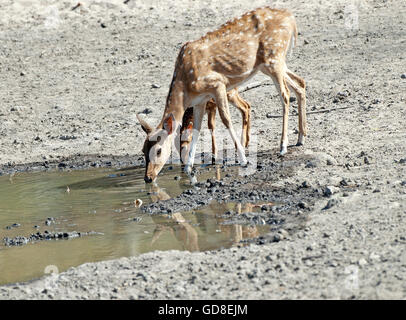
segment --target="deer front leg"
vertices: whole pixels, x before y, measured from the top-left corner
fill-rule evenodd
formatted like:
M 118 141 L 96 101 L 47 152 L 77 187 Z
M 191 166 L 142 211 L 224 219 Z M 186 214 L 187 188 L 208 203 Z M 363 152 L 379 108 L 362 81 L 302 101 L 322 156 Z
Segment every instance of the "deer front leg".
M 215 93 L 215 97 L 221 119 L 228 130 L 235 145 L 236 145 L 239 158 L 242 165 L 247 165 L 247 160 L 245 154 L 244 148 L 242 146 L 241 142 L 238 140 L 232 124 L 229 109 L 226 88 L 224 84 L 220 84 L 216 89 Z
M 212 163 L 214 164 L 217 158 L 217 148 L 215 134 L 215 125 L 216 107 L 217 107 L 214 103 L 208 102 L 207 106 L 206 107 L 208 114 L 208 127 L 210 131 L 211 135 L 212 143 Z
M 200 105 L 198 106 L 194 106 L 193 109 L 193 115 L 194 119 L 193 124 L 193 128 L 192 141 L 190 147 L 187 163 L 184 170 L 187 174 L 191 173 L 194 162 L 194 161 L 196 150 L 197 143 L 201 129 L 202 121 L 205 111 L 205 105 Z
M 289 90 L 285 82 L 285 80 L 282 76 L 278 74 L 277 78 L 278 86 L 280 89 L 280 95 L 283 107 L 283 119 L 282 134 L 281 141 L 280 154 L 284 156 L 287 152 L 288 140 L 288 128 L 289 106 L 289 99 L 290 97 Z

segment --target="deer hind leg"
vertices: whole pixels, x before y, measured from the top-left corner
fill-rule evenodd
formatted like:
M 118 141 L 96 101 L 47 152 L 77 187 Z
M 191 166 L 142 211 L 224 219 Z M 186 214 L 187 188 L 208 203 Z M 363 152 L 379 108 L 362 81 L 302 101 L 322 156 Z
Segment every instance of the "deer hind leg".
M 226 91 L 226 87 L 222 82 L 215 90 L 215 97 L 216 103 L 218 107 L 220 116 L 224 124 L 229 131 L 232 139 L 237 148 L 238 155 L 242 165 L 246 165 L 247 162 L 244 149 L 242 146 L 240 141 L 238 140 L 232 124 L 229 109 L 227 95 Z
M 212 163 L 214 164 L 216 160 L 217 156 L 217 148 L 215 134 L 215 123 L 216 109 L 217 107 L 215 103 L 211 101 L 209 101 L 206 106 L 206 110 L 208 114 L 208 127 L 210 131 L 211 135 L 212 145 Z
M 289 70 L 287 70 L 287 75 L 286 79 L 289 87 L 293 89 L 298 100 L 298 109 L 299 117 L 298 115 L 299 123 L 299 132 L 297 144 L 299 146 L 304 144 L 305 137 L 307 134 L 306 106 L 306 101 L 305 80 L 295 74 Z
M 241 112 L 242 118 L 242 126 L 241 143 L 244 147 L 248 147 L 250 136 L 250 119 L 251 107 L 249 103 L 242 98 L 239 94 L 237 89 L 233 89 L 228 93 L 227 94 L 229 102 L 230 102 Z
M 280 154 L 284 156 L 287 152 L 288 140 L 288 126 L 289 108 L 289 104 L 290 92 L 288 86 L 286 82 L 286 75 L 285 70 L 287 69 L 285 64 L 281 65 L 273 65 L 265 64 L 263 69 L 262 69 L 264 73 L 272 78 L 277 89 L 278 90 L 283 108 L 283 121 L 281 142 L 280 149 Z

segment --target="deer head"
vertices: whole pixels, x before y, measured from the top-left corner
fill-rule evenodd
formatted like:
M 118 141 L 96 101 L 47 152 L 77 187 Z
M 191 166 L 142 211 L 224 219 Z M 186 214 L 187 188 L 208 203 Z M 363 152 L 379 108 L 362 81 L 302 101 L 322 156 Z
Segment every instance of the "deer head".
M 160 125 L 155 129 L 152 127 L 143 119 L 137 114 L 137 118 L 140 123 L 142 128 L 147 135 L 147 137 L 144 143 L 142 151 L 143 151 L 145 158 L 146 168 L 144 180 L 148 183 L 153 182 L 171 155 L 171 148 L 176 126 L 176 122 L 172 112 L 163 120 L 162 126 Z

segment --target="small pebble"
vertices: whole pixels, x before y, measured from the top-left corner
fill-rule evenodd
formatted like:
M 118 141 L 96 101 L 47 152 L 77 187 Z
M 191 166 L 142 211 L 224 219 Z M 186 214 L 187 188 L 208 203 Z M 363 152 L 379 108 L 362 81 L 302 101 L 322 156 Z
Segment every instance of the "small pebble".
M 299 208 L 304 209 L 308 207 L 307 203 L 302 201 L 303 202 L 299 202 L 298 204 Z
M 145 108 L 141 113 L 145 114 L 149 114 L 153 112 L 150 108 Z
M 324 191 L 324 195 L 328 197 L 329 197 L 334 194 L 340 191 L 341 190 L 337 187 L 333 186 L 327 186 Z
M 369 263 L 363 258 L 361 258 L 358 262 L 358 263 L 361 267 L 366 265 L 367 264 Z
M 331 208 L 336 205 L 337 205 L 338 201 L 336 199 L 332 199 L 328 201 L 326 205 L 323 209 L 323 210 L 327 210 Z

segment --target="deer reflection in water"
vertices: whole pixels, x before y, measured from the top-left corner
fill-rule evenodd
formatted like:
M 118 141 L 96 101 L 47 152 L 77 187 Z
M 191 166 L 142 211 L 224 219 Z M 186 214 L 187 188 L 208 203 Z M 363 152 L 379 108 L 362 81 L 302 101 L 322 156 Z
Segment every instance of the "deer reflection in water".
M 232 246 L 236 246 L 241 245 L 241 240 L 258 237 L 260 233 L 256 225 L 240 225 L 236 224 L 228 225 L 221 224 L 226 220 L 220 216 L 232 208 L 238 214 L 250 212 L 261 205 L 247 203 L 243 204 L 239 203 L 232 204 L 214 202 L 204 208 L 204 214 L 196 215 L 197 224 L 185 218 L 180 211 L 169 215 L 165 215 L 155 214 L 150 216 L 156 225 L 151 242 L 153 246 L 165 232 L 169 232 L 182 245 L 185 250 L 192 251 L 201 251 L 206 249 L 207 244 L 202 238 L 202 234 L 208 235 L 212 234 L 221 233 L 223 238 L 225 238 L 232 242 Z M 150 197 L 153 202 L 171 199 L 165 190 L 155 184 L 150 186 Z

